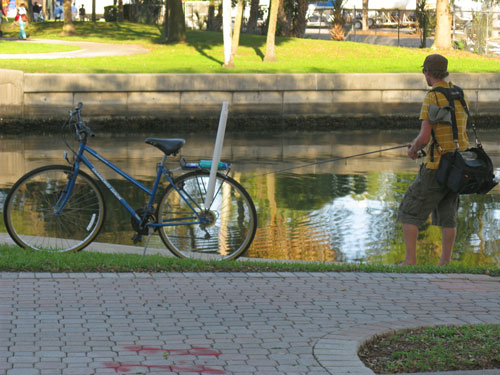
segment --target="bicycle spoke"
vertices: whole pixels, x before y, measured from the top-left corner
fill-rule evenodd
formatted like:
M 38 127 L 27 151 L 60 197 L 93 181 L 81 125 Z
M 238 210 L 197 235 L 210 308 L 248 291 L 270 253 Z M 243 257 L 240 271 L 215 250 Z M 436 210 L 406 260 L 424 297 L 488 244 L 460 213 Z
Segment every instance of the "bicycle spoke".
M 49 166 L 37 169 L 25 175 L 16 183 L 7 197 L 4 213 L 4 219 L 8 231 L 11 236 L 20 246 L 38 249 L 49 249 L 57 251 L 67 251 L 80 250 L 93 240 L 101 228 L 104 217 L 104 203 L 102 195 L 90 178 L 81 171 L 78 176 L 69 197 L 63 192 L 68 184 L 68 175 L 72 175 L 72 168 L 65 166 Z M 62 199 L 66 200 L 63 206 L 55 207 L 63 203 Z
M 256 223 L 256 216 L 255 209 L 248 194 L 237 182 L 226 176 L 217 174 L 216 188 L 210 209 L 204 209 L 198 213 L 203 219 L 201 224 L 161 227 L 158 232 L 166 245 L 175 255 L 183 257 L 194 257 L 198 254 L 211 254 L 217 259 L 233 259 L 242 254 L 250 244 L 255 233 Z M 179 196 L 174 188 L 168 188 L 160 201 L 158 213 L 160 222 L 182 216 L 190 216 L 192 210 Z M 208 184 L 209 176 L 207 172 L 197 171 L 180 177 L 176 183 L 183 186 L 183 192 L 189 196 L 190 200 L 204 202 Z

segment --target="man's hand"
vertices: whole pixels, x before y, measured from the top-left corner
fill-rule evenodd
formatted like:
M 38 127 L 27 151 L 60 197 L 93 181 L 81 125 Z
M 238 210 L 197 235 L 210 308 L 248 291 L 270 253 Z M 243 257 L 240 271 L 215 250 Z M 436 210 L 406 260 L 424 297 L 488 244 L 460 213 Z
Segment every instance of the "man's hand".
M 413 143 L 412 143 L 408 145 L 408 148 L 407 153 L 409 157 L 413 160 L 415 160 L 419 157 L 418 152 L 418 151 Z

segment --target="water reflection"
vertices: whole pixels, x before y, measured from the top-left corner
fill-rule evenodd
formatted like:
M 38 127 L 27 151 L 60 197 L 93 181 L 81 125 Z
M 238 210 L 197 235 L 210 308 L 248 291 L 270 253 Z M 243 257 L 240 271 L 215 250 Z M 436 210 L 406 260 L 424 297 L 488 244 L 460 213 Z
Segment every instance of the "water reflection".
M 335 261 L 343 262 L 354 261 L 391 264 L 403 259 L 404 248 L 400 226 L 396 221 L 396 211 L 403 194 L 418 170 L 418 165 L 406 157 L 405 148 L 332 163 L 328 163 L 276 173 L 270 173 L 317 161 L 382 149 L 406 143 L 416 134 L 412 131 L 359 131 L 353 132 L 261 134 L 226 134 L 222 158 L 234 163 L 232 176 L 243 184 L 254 200 L 258 212 L 259 226 L 255 240 L 247 255 L 251 257 Z M 487 265 L 500 265 L 499 223 L 500 219 L 499 187 L 486 196 L 462 196 L 459 217 L 459 228 L 454 257 L 455 262 L 462 264 Z M 3 167 L 0 177 L 0 201 L 4 199 L 9 187 L 25 172 L 41 165 L 65 163 L 61 156 L 66 149 L 60 135 L 16 137 L 3 136 L 0 149 Z M 157 149 L 143 143 L 145 136 L 165 137 L 165 134 L 100 134 L 90 142 L 93 147 L 115 163 L 150 186 L 161 154 Z M 104 228 L 97 240 L 106 242 L 131 244 L 131 224 L 121 208 L 108 193 L 109 210 Z M 418 254 L 420 262 L 437 264 L 441 249 L 441 229 L 426 224 L 420 234 Z M 215 135 L 181 134 L 177 133 L 168 137 L 184 137 L 187 141 L 181 155 L 190 161 L 210 157 Z M 142 193 L 104 169 L 104 174 L 121 194 L 131 201 L 134 208 L 141 208 L 147 199 Z M 487 139 L 484 145 L 496 166 L 500 166 L 500 135 L 494 131 L 481 131 L 482 139 Z M 159 239 L 154 239 L 152 246 L 163 247 Z

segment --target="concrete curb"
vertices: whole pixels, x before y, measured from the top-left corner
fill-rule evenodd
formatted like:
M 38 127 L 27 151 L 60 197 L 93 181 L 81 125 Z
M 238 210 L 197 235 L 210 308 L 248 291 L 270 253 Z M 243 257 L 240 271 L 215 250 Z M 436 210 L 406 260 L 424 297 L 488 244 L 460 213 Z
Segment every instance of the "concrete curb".
M 370 368 L 366 367 L 359 357 L 357 353 L 362 345 L 376 337 L 400 330 L 436 326 L 435 322 L 432 318 L 427 320 L 420 320 L 384 322 L 379 322 L 371 324 L 358 325 L 325 335 L 324 337 L 317 341 L 313 349 L 313 354 L 320 364 L 332 375 L 369 375 L 376 374 Z M 500 375 L 500 370 L 495 369 L 491 370 L 477 370 L 436 372 L 412 373 L 412 375 Z M 387 375 L 403 375 L 402 373 Z

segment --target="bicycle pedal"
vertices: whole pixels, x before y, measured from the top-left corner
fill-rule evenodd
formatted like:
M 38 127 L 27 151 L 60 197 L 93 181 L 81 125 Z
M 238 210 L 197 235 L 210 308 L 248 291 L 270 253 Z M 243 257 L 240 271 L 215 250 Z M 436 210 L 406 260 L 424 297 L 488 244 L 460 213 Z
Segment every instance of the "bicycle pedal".
M 140 242 L 142 242 L 143 238 L 144 237 L 140 234 L 136 233 L 135 232 L 132 236 L 133 243 L 136 244 Z

